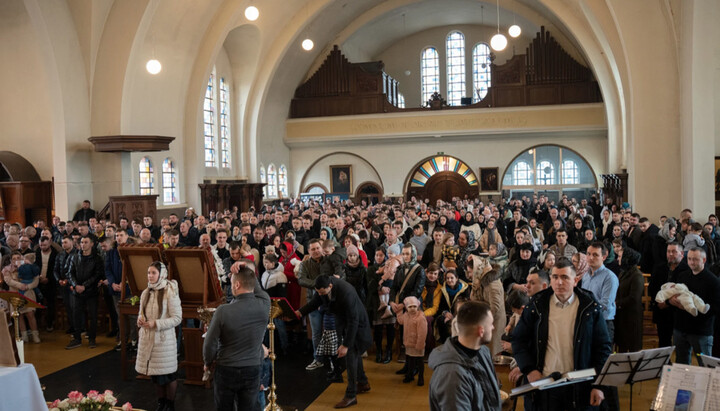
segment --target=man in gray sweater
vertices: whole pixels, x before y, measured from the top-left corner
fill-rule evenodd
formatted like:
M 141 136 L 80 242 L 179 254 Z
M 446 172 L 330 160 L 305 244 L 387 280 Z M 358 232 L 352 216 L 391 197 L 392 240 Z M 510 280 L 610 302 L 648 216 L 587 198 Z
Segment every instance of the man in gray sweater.
M 257 395 L 259 389 L 264 354 L 262 344 L 265 331 L 269 320 L 270 298 L 261 288 L 252 269 L 247 267 L 243 261 L 233 263 L 231 270 L 232 276 L 231 289 L 233 297 L 232 302 L 218 307 L 208 328 L 203 348 L 203 354 L 206 371 L 215 361 L 214 388 L 214 397 L 217 410 L 260 410 Z

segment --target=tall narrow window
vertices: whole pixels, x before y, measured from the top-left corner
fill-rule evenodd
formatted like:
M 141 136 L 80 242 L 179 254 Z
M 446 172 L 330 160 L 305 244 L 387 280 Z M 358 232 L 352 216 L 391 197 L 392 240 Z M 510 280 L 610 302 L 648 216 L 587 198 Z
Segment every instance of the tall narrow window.
M 216 156 L 215 133 L 214 129 L 215 125 L 214 87 L 214 74 L 211 74 L 208 81 L 204 101 L 203 113 L 204 131 L 204 149 L 205 167 L 216 167 Z
M 513 185 L 532 185 L 532 170 L 530 166 L 527 162 L 522 161 L 517 163 L 516 163 L 512 170 L 512 177 Z
M 490 49 L 486 43 L 478 43 L 473 50 L 473 80 L 474 84 L 473 97 L 473 101 L 476 102 L 481 100 L 486 96 L 491 83 L 491 75 L 490 66 L 491 62 L 490 57 Z
M 178 202 L 177 197 L 177 190 L 176 183 L 177 177 L 174 162 L 169 158 L 167 158 L 163 161 L 162 170 L 163 198 L 163 204 L 174 204 Z
M 229 122 L 229 92 L 227 83 L 224 78 L 220 78 L 219 98 L 220 104 L 219 106 L 220 112 L 219 118 L 220 122 L 220 134 L 221 164 L 223 168 L 231 168 L 230 157 L 230 145 Z
M 143 157 L 139 164 L 139 181 L 140 195 L 149 195 L 153 193 L 154 183 L 154 178 L 153 169 L 151 161 L 148 157 Z
M 422 51 L 421 66 L 421 94 L 422 100 L 421 105 L 425 106 L 433 93 L 440 91 L 439 86 L 439 59 L 437 49 L 430 47 Z
M 263 183 L 267 183 L 266 171 L 265 170 L 264 166 L 261 166 L 260 171 L 260 182 Z M 263 195 L 266 199 L 268 196 L 268 192 L 267 185 L 263 185 Z
M 277 175 L 276 169 L 274 164 L 270 164 L 267 169 L 267 178 L 268 198 L 277 198 L 278 194 Z
M 548 161 L 542 161 L 537 164 L 537 180 L 536 184 L 541 185 L 551 185 L 555 184 L 554 165 Z
M 576 162 L 572 160 L 565 160 L 562 164 L 562 184 L 579 184 L 579 170 L 578 166 Z
M 405 108 L 405 99 L 403 94 L 402 93 L 398 93 L 398 107 L 401 108 Z
M 278 170 L 278 180 L 280 193 L 283 198 L 288 198 L 288 188 L 287 173 L 287 169 L 285 165 L 281 165 Z
M 449 34 L 446 40 L 447 56 L 447 82 L 448 96 L 447 100 L 448 104 L 456 106 L 461 104 L 461 98 L 465 96 L 466 90 L 465 83 L 465 40 L 464 35 L 460 32 L 456 31 Z

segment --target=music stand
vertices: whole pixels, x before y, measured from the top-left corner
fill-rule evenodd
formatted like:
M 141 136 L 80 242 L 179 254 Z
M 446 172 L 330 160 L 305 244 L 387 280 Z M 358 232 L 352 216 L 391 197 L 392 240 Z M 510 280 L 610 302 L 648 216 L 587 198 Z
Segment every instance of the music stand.
M 595 382 L 596 385 L 610 386 L 614 386 L 618 387 L 626 384 L 630 384 L 630 396 L 629 409 L 632 411 L 632 406 L 633 386 L 635 383 L 659 378 L 662 372 L 663 366 L 670 362 L 670 358 L 675 348 L 675 346 L 646 350 L 630 353 L 617 353 L 609 356 L 600 374 Z
M 700 366 L 708 368 L 717 368 L 720 364 L 720 358 L 718 358 L 710 356 L 703 354 L 699 354 L 698 357 L 698 362 Z
M 19 325 L 20 310 L 24 308 L 46 308 L 46 307 L 29 298 L 18 292 L 10 291 L 0 291 L 0 299 L 6 300 L 11 306 L 13 310 L 11 314 L 14 321 L 15 335 L 15 339 L 19 363 L 20 364 L 24 364 L 24 348 L 23 341 L 20 336 Z

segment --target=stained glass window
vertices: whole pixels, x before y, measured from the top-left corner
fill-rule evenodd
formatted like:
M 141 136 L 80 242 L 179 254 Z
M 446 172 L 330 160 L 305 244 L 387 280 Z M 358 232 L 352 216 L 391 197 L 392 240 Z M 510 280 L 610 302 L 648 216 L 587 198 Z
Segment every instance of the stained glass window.
M 490 49 L 488 45 L 484 43 L 478 43 L 473 50 L 473 80 L 474 84 L 473 101 L 476 102 L 482 100 L 486 95 L 491 84 L 490 55 Z
M 418 167 L 413 174 L 411 181 L 411 187 L 424 187 L 427 182 L 431 177 L 440 172 L 451 171 L 461 175 L 467 181 L 470 186 L 478 186 L 478 181 L 476 176 L 470 167 L 459 159 L 449 156 L 441 155 L 430 158 Z
M 149 195 L 153 193 L 154 183 L 154 178 L 153 169 L 151 161 L 148 157 L 143 157 L 139 164 L 139 181 L 140 195 Z
M 261 165 L 260 172 L 260 179 L 261 183 L 267 183 L 266 172 L 264 167 L 262 166 Z M 263 196 L 267 198 L 267 185 L 264 185 L 263 188 Z
M 548 161 L 542 161 L 537 164 L 537 185 L 550 185 L 555 184 L 554 165 Z
M 425 106 L 433 93 L 440 91 L 439 86 L 439 59 L 437 50 L 431 46 L 422 51 L 421 66 L 421 94 L 422 100 L 421 105 Z
M 281 194 L 283 198 L 287 198 L 288 196 L 287 170 L 285 165 L 281 165 L 278 170 L 278 179 L 279 187 Z
M 220 104 L 220 113 L 219 117 L 220 123 L 219 130 L 220 128 L 220 134 L 221 164 L 223 168 L 231 168 L 230 159 L 230 145 L 229 122 L 229 96 L 228 85 L 224 78 L 220 78 L 219 98 Z
M 576 162 L 572 160 L 565 160 L 562 164 L 562 184 L 579 184 L 579 168 Z
M 277 198 L 278 192 L 277 177 L 277 173 L 274 164 L 270 164 L 267 169 L 267 178 L 268 198 Z
M 532 185 L 532 167 L 526 162 L 522 161 L 517 163 L 513 166 L 512 173 L 512 177 L 513 185 Z
M 163 204 L 174 204 L 178 202 L 177 195 L 177 188 L 176 186 L 177 176 L 174 163 L 170 158 L 167 158 L 163 161 L 162 170 L 163 198 Z
M 204 134 L 204 149 L 205 167 L 216 167 L 216 155 L 215 134 L 214 130 L 215 124 L 214 88 L 214 75 L 211 74 L 208 81 L 204 101 L 203 112 Z
M 466 91 L 465 82 L 465 39 L 462 33 L 456 31 L 449 34 L 446 40 L 447 56 L 447 84 L 448 94 L 447 103 L 450 105 L 461 105 L 461 98 L 465 96 Z

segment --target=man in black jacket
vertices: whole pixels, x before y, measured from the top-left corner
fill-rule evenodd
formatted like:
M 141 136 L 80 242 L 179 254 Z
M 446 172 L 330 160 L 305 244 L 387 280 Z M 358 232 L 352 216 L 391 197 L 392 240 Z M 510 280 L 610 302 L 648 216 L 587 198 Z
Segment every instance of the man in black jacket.
M 57 256 L 55 262 L 53 275 L 58 285 L 62 297 L 66 312 L 67 320 L 69 326 L 65 333 L 70 334 L 74 334 L 74 319 L 73 300 L 71 287 L 68 281 L 69 273 L 71 266 L 72 256 L 77 252 L 74 247 L 74 243 L 72 237 L 68 235 L 64 235 L 61 241 L 62 251 Z
M 295 312 L 299 317 L 315 311 L 322 305 L 327 304 L 329 311 L 336 316 L 336 325 L 339 345 L 338 358 L 346 357 L 346 361 L 348 384 L 344 398 L 334 408 L 344 408 L 357 404 L 356 394 L 367 392 L 371 389 L 363 368 L 362 353 L 372 345 L 372 340 L 367 312 L 354 287 L 343 280 L 325 275 L 316 278 L 314 287 L 317 292 L 311 301 Z
M 551 287 L 534 295 L 524 310 L 518 323 L 513 332 L 512 346 L 515 359 L 521 372 L 532 382 L 549 376 L 555 372 L 564 373 L 569 371 L 593 368 L 599 373 L 611 352 L 611 345 L 601 307 L 590 293 L 576 286 L 578 279 L 575 269 L 569 260 L 561 258 L 552 269 L 551 280 Z M 589 382 L 575 384 L 538 393 L 533 396 L 526 396 L 526 404 L 535 410 L 572 410 L 585 409 L 589 406 L 599 406 L 605 396 L 599 387 L 593 387 Z
M 77 211 L 74 215 L 72 221 L 76 222 L 81 221 L 88 222 L 92 218 L 96 217 L 96 211 L 90 208 L 90 200 L 84 200 L 82 204 L 82 208 Z
M 74 337 L 66 347 L 66 349 L 73 349 L 81 346 L 81 331 L 84 311 L 87 307 L 89 324 L 88 329 L 89 348 L 96 348 L 96 343 L 98 288 L 99 282 L 105 278 L 104 265 L 102 259 L 95 249 L 91 236 L 85 236 L 80 241 L 81 250 L 72 257 L 68 280 L 73 289 L 74 313 L 75 332 Z
M 58 253 L 51 245 L 51 238 L 42 236 L 40 239 L 38 248 L 35 252 L 36 258 L 35 263 L 40 269 L 40 278 L 39 287 L 46 301 L 47 310 L 45 314 L 46 330 L 51 333 L 54 329 L 56 290 L 56 283 L 54 279 L 54 269 L 56 258 Z
M 676 242 L 667 243 L 666 256 L 668 261 L 656 264 L 651 276 L 648 288 L 648 293 L 651 298 L 651 306 L 653 313 L 652 321 L 656 324 L 659 342 L 659 347 L 668 347 L 672 345 L 673 325 L 673 310 L 667 309 L 667 304 L 663 303 L 657 303 L 654 298 L 660 290 L 662 285 L 668 282 L 675 282 L 677 277 L 681 274 L 686 274 L 691 271 L 684 258 L 682 245 Z

